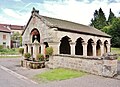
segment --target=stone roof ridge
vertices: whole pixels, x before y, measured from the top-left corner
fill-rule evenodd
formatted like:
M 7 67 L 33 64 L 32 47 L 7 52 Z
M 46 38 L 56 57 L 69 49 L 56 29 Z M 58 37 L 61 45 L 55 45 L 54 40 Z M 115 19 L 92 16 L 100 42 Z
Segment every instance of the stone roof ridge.
M 57 26 L 53 24 L 44 18 L 45 17 L 37 13 L 33 14 L 42 20 L 41 21 L 47 25 L 49 27 L 50 27 Z M 46 15 L 46 17 L 47 17 L 47 16 Z

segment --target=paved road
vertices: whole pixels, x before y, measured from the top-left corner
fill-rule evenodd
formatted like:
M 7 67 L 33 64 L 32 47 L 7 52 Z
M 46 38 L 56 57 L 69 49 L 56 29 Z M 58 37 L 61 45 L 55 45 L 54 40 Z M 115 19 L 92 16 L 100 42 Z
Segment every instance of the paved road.
M 22 78 L 14 73 L 12 73 L 9 71 L 7 71 L 0 67 L 0 87 L 41 87 L 36 84 L 32 82 L 30 81 L 32 80 L 27 79 L 29 80 Z

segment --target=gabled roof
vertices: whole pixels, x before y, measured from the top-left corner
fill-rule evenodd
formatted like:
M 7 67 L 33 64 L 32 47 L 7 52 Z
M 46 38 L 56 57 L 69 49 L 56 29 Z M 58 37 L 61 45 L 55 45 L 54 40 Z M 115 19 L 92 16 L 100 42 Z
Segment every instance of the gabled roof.
M 8 26 L 3 25 L 5 24 L 0 24 L 0 32 L 4 32 L 8 33 L 12 32 L 6 27 Z
M 58 30 L 70 32 L 80 33 L 92 35 L 98 36 L 107 37 L 111 38 L 111 36 L 97 29 L 90 26 L 83 25 L 81 24 L 68 21 L 54 18 L 49 17 L 45 16 L 39 15 L 39 11 L 37 9 L 37 13 L 35 9 L 33 9 L 32 14 L 27 24 L 25 29 L 26 29 L 33 16 L 37 16 L 39 18 L 44 20 L 42 21 L 46 21 L 46 25 L 50 27 L 54 27 L 58 28 Z

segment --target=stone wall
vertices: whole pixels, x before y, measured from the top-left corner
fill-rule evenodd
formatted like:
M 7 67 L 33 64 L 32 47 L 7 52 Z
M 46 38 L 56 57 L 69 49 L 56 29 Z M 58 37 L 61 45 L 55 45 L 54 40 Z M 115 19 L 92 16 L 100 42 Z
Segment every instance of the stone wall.
M 117 60 L 115 59 L 110 60 L 106 59 L 102 60 L 104 59 L 94 58 L 89 57 L 77 56 L 61 55 L 55 55 L 51 57 L 50 56 L 50 60 L 47 65 L 48 65 L 49 68 L 60 68 L 60 67 L 64 68 L 68 68 L 78 70 L 80 70 L 94 74 L 103 76 L 112 77 L 116 74 L 117 74 Z

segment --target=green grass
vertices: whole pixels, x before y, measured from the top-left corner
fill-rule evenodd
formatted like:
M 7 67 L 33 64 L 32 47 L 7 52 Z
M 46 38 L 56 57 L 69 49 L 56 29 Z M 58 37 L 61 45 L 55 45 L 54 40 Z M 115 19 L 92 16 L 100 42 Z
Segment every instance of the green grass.
M 0 58 L 20 58 L 22 56 L 0 56 Z
M 4 49 L 0 49 L 0 54 L 3 55 L 14 55 L 21 54 L 19 52 L 19 48 L 7 49 L 8 48 Z
M 111 51 L 113 54 L 120 54 L 120 48 L 113 48 L 112 46 Z
M 111 53 L 115 54 L 119 54 L 120 55 L 120 48 L 113 48 L 112 46 L 111 51 Z M 119 55 L 118 58 L 119 62 L 120 61 L 120 57 Z
M 35 77 L 37 80 L 46 81 L 44 82 L 49 81 L 55 81 L 68 79 L 73 78 L 80 77 L 84 75 L 86 75 L 86 73 L 78 71 L 68 69 L 58 68 L 60 69 L 55 69 L 47 71 L 43 73 L 35 75 Z

